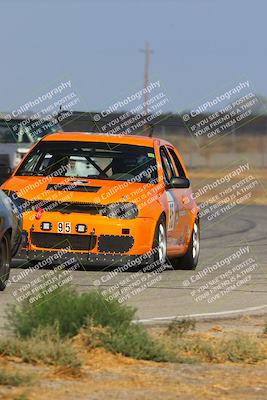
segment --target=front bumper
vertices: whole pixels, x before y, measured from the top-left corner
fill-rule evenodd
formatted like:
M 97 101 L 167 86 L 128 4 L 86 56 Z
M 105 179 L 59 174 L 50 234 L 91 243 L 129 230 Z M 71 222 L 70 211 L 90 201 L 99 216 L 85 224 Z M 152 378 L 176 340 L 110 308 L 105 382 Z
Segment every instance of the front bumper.
M 137 218 L 132 220 L 112 219 L 101 216 L 95 216 L 83 214 L 63 214 L 55 212 L 44 212 L 40 219 L 36 220 L 35 213 L 30 212 L 24 214 L 24 220 L 23 224 L 24 232 L 23 248 L 26 250 L 27 259 L 31 260 L 36 259 L 43 259 L 48 254 L 54 254 L 64 249 L 64 254 L 61 259 L 66 259 L 74 256 L 84 264 L 100 265 L 104 266 L 111 265 L 124 265 L 128 262 L 141 258 L 141 264 L 145 265 L 151 262 L 152 257 L 147 256 L 152 251 L 154 234 L 156 222 L 151 218 Z M 71 224 L 71 234 L 57 232 L 58 222 Z M 87 228 L 87 232 L 83 234 L 79 234 L 75 229 L 77 224 L 86 224 Z M 43 222 L 50 222 L 52 227 L 51 231 L 46 232 L 42 231 L 41 227 Z
M 76 252 L 66 252 L 62 254 L 62 252 L 34 250 L 29 250 L 21 249 L 19 253 L 19 258 L 24 259 L 28 261 L 34 261 L 38 262 L 44 260 L 48 260 L 44 267 L 49 267 L 55 264 L 60 264 L 68 260 L 74 259 L 81 266 L 87 266 L 106 267 L 125 266 L 125 271 L 127 271 L 138 266 L 143 266 L 148 265 L 154 262 L 154 257 L 152 253 L 147 253 L 140 255 L 131 255 L 109 254 L 99 254 Z M 55 258 L 55 254 L 60 254 L 59 258 Z

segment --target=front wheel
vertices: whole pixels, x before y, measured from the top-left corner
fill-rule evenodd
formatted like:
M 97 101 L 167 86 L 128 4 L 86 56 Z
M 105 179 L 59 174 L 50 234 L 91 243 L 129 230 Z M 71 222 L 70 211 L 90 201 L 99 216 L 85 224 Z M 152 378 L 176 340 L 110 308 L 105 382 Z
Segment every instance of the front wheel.
M 0 291 L 4 290 L 9 277 L 10 272 L 11 254 L 11 249 L 10 236 L 6 233 L 1 240 L 0 243 Z
M 187 251 L 182 257 L 178 257 L 170 260 L 171 263 L 174 269 L 194 270 L 197 266 L 200 250 L 200 235 L 199 222 L 197 219 L 194 223 L 193 229 L 190 242 Z
M 162 216 L 157 224 L 155 231 L 154 237 L 153 250 L 155 253 L 154 260 L 161 265 L 165 264 L 166 263 L 167 251 L 167 246 L 166 225 L 165 220 Z

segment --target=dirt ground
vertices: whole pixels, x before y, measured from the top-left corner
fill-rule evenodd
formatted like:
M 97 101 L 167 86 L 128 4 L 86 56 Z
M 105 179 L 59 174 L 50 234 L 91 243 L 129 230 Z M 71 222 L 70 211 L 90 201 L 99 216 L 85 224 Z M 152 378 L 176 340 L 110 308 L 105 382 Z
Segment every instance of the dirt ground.
M 267 190 L 266 192 L 267 184 L 267 169 L 255 168 L 241 174 L 237 177 L 231 179 L 230 183 L 224 183 L 213 189 L 209 190 L 198 198 L 198 203 L 203 202 L 210 202 L 212 198 L 227 189 L 241 181 L 251 175 L 257 183 L 251 191 L 251 197 L 245 201 L 244 205 L 254 204 L 261 205 L 267 205 Z M 189 174 L 192 185 L 193 191 L 196 191 L 200 188 L 204 187 L 208 183 L 212 183 L 218 179 L 219 179 L 229 172 L 228 169 L 217 169 L 204 168 L 200 169 L 193 169 L 189 171 Z M 227 204 L 226 197 L 228 196 L 222 196 Z M 233 165 L 232 169 L 236 168 Z
M 158 400 L 179 399 L 183 400 L 192 399 L 221 399 L 234 400 L 238 399 L 247 400 L 267 400 L 267 360 L 252 364 L 232 363 L 228 362 L 223 364 L 209 363 L 185 364 L 159 363 L 148 361 L 138 361 L 118 355 L 114 355 L 101 349 L 96 349 L 82 354 L 83 366 L 78 374 L 69 370 L 41 365 L 29 365 L 14 357 L 0 358 L 0 368 L 8 371 L 32 374 L 34 378 L 33 384 L 28 387 L 16 387 L 0 386 L 0 399 L 7 400 L 45 400 L 49 399 L 70 400 L 81 400 L 128 399 L 133 400 L 148 399 Z M 235 331 L 247 333 L 254 335 L 262 334 L 266 316 L 259 317 L 245 317 L 238 319 L 233 319 L 202 322 L 197 323 L 197 332 L 225 337 Z M 150 327 L 152 333 L 160 331 L 163 327 Z

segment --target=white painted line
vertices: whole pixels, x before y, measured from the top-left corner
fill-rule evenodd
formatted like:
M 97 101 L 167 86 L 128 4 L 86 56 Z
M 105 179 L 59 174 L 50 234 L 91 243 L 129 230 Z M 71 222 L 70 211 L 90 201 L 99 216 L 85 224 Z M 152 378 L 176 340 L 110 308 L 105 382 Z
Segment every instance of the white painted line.
M 230 315 L 230 314 L 243 313 L 249 311 L 254 311 L 262 309 L 267 307 L 267 305 L 261 305 L 263 306 L 251 307 L 241 309 L 225 311 L 209 313 L 192 314 L 163 317 L 157 317 L 145 319 L 135 320 L 132 322 L 142 322 L 140 323 L 146 322 L 161 321 L 168 320 L 172 320 L 184 318 L 202 317 L 209 316 Z

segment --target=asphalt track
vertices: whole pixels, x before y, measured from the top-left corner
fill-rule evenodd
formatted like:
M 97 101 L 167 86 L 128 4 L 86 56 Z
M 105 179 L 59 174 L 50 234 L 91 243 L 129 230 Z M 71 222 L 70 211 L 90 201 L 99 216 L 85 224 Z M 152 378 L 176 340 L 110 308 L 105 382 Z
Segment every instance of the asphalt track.
M 202 221 L 201 254 L 197 271 L 171 270 L 167 269 L 163 272 L 154 276 L 137 272 L 127 272 L 119 273 L 100 286 L 103 290 L 112 290 L 108 295 L 117 293 L 115 287 L 119 287 L 120 293 L 125 295 L 129 293 L 129 298 L 126 302 L 137 308 L 137 318 L 144 323 L 149 324 L 166 323 L 176 317 L 189 316 L 202 319 L 234 316 L 242 314 L 259 314 L 267 312 L 267 206 L 247 206 L 243 207 L 237 207 L 228 215 L 220 221 Z M 7 304 L 16 303 L 21 287 L 47 271 L 41 270 L 32 272 L 31 276 L 18 283 L 14 283 L 0 294 L 0 329 L 3 329 L 5 322 L 4 310 Z M 72 272 L 72 281 L 78 291 L 88 291 L 95 287 L 94 282 L 108 279 L 108 271 L 91 270 L 87 271 L 80 270 Z M 11 276 L 19 274 L 23 269 L 19 268 L 22 262 L 21 260 L 14 260 Z M 137 281 L 146 280 L 146 285 L 137 285 Z M 133 292 L 138 286 L 143 288 L 139 293 Z M 208 297 L 203 298 L 208 291 Z M 209 271 L 208 267 L 213 267 Z

